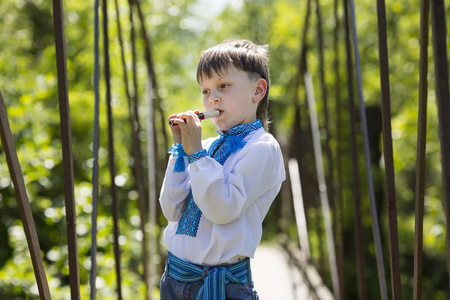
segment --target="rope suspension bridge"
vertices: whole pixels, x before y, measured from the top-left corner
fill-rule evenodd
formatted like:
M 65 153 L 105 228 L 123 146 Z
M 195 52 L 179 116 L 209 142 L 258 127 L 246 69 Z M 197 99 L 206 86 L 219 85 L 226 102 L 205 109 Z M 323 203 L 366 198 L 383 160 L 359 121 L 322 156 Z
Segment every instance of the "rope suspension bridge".
M 402 299 L 404 293 L 400 268 L 400 257 L 391 115 L 389 59 L 385 0 L 377 0 L 378 48 L 381 90 L 381 125 L 388 226 L 388 259 L 384 258 L 379 202 L 375 191 L 372 165 L 369 108 L 365 104 L 355 6 L 354 0 L 334 0 L 333 15 L 335 29 L 333 39 L 334 55 L 332 69 L 335 74 L 345 74 L 347 79 L 345 90 L 340 76 L 335 76 L 334 88 L 335 94 L 331 98 L 325 77 L 327 70 L 325 62 L 322 6 L 319 0 L 308 0 L 299 42 L 298 63 L 294 80 L 293 106 L 295 110 L 291 136 L 284 153 L 289 177 L 281 192 L 282 202 L 285 207 L 293 207 L 299 245 L 287 238 L 287 231 L 282 233 L 279 245 L 272 247 L 263 244 L 257 251 L 254 263 L 254 277 L 261 299 L 274 299 L 280 292 L 272 293 L 276 278 L 287 274 L 289 290 L 283 299 L 351 299 L 346 290 L 346 238 L 343 231 L 345 220 L 343 185 L 343 128 L 348 128 L 351 163 L 352 204 L 354 217 L 354 263 L 358 299 L 368 299 L 365 258 L 366 248 L 364 240 L 362 202 L 364 196 L 361 187 L 364 178 L 367 185 L 379 293 L 380 299 Z M 140 277 L 146 289 L 138 298 L 155 299 L 162 267 L 157 258 L 165 256 L 159 244 L 162 224 L 159 219 L 158 190 L 160 184 L 159 171 L 166 162 L 158 160 L 169 144 L 166 132 L 166 120 L 154 65 L 151 36 L 147 30 L 144 14 L 139 0 L 129 0 L 129 23 L 131 27 L 131 54 L 127 56 L 122 30 L 119 3 L 115 0 L 114 8 L 120 52 L 131 142 L 132 170 L 137 193 L 141 239 Z M 450 274 L 450 102 L 445 4 L 443 0 L 421 0 L 420 25 L 420 62 L 419 95 L 416 170 L 413 294 L 415 300 L 422 299 L 423 242 L 424 236 L 425 162 L 427 142 L 427 132 L 429 32 L 431 28 L 436 98 L 439 126 L 439 142 L 441 158 L 443 206 L 446 223 L 446 244 L 447 270 Z M 112 106 L 109 40 L 108 0 L 94 0 L 94 92 L 95 98 L 93 127 L 92 199 L 89 289 L 90 299 L 97 298 L 97 245 L 99 193 L 100 112 L 100 60 L 104 60 L 103 71 L 107 119 L 108 159 L 112 205 L 115 290 L 118 299 L 123 299 L 121 259 L 122 252 L 120 240 L 121 207 L 116 183 L 117 171 L 115 152 L 114 117 Z M 77 236 L 77 223 L 67 62 L 63 4 L 62 0 L 53 0 L 53 16 L 63 168 L 64 194 L 70 293 L 70 299 L 83 299 L 80 289 L 80 261 Z M 0 124 L 1 144 L 8 167 L 27 242 L 40 299 L 52 299 L 32 210 L 8 115 L 8 109 L 0 89 Z M 146 133 L 140 126 L 137 63 L 138 58 L 136 24 L 139 24 L 146 68 L 146 98 L 147 113 Z M 308 38 L 311 32 L 315 23 L 319 75 L 309 71 L 312 43 Z M 314 225 L 308 215 L 311 194 L 320 201 L 320 220 Z M 318 240 L 320 255 L 312 255 L 311 234 Z M 331 124 L 330 99 L 335 99 L 336 124 Z M 320 85 L 320 102 L 315 100 L 314 75 Z M 147 153 L 142 153 L 141 135 L 147 133 Z M 266 257 L 280 270 L 268 272 Z M 131 57 L 132 75 L 128 74 L 126 57 Z M 103 57 L 100 53 L 101 20 L 103 31 Z M 360 166 L 358 155 L 363 152 L 365 166 Z M 346 69 L 341 71 L 339 63 L 345 59 Z M 348 112 L 348 125 L 340 116 Z M 357 140 L 358 134 L 362 134 L 362 150 Z M 342 56 L 339 50 L 341 43 L 346 53 Z M 342 94 L 346 90 L 348 101 L 344 102 Z M 340 19 L 338 11 L 344 11 L 344 17 Z M 365 178 L 359 173 L 363 168 L 366 172 Z M 309 125 L 303 127 L 305 116 Z M 312 153 L 313 159 L 309 159 L 308 153 Z M 313 226 L 318 233 L 312 233 Z M 332 136 L 332 126 L 336 136 Z

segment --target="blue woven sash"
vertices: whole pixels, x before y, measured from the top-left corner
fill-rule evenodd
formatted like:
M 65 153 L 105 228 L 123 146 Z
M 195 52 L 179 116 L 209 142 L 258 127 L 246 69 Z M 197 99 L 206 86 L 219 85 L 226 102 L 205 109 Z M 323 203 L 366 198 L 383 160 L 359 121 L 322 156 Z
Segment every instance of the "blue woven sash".
M 201 267 L 197 265 L 184 261 L 169 253 L 168 256 L 168 273 L 170 277 L 182 282 L 193 282 L 201 280 L 205 280 L 203 284 L 196 295 L 196 300 L 225 300 L 225 285 L 230 282 L 246 284 L 249 277 L 247 263 L 248 265 L 248 258 L 242 261 L 227 267 L 225 266 Z

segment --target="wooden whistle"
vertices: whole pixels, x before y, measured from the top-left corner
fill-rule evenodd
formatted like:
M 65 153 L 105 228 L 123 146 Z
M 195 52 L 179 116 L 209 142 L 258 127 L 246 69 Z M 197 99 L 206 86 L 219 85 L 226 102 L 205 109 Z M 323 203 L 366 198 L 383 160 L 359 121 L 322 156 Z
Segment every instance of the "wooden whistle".
M 220 115 L 220 111 L 216 110 L 213 110 L 209 111 L 201 112 L 197 114 L 199 119 L 202 120 L 217 117 Z M 175 126 L 178 125 L 174 123 L 172 119 L 170 120 L 169 121 L 169 125 L 171 126 Z

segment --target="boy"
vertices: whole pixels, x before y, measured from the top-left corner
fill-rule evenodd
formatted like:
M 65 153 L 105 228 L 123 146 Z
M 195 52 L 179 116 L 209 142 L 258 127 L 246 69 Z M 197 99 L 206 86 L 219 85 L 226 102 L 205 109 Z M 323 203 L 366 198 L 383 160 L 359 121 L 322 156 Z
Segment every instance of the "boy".
M 266 132 L 269 83 L 268 59 L 266 48 L 244 40 L 228 40 L 203 52 L 197 68 L 197 78 L 202 92 L 205 110 L 219 110 L 219 116 L 211 119 L 218 129 L 219 137 L 201 141 L 201 125 L 196 110 L 172 115 L 168 118 L 176 125 L 171 127 L 174 141 L 160 197 L 162 210 L 169 223 L 165 231 L 165 243 L 169 252 L 165 271 L 161 280 L 161 299 L 258 299 L 251 276 L 249 257 L 253 257 L 262 235 L 262 223 L 285 178 L 284 163 L 279 145 L 272 135 Z

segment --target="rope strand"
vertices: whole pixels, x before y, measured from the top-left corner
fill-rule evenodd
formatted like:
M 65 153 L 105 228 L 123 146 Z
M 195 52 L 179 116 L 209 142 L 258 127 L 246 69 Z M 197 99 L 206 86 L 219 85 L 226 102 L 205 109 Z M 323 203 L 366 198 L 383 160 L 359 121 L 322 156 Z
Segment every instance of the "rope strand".
M 91 230 L 91 247 L 90 251 L 91 259 L 90 282 L 90 300 L 96 300 L 96 269 L 97 265 L 96 261 L 97 243 L 97 227 L 98 205 L 98 162 L 99 140 L 99 65 L 99 0 L 95 0 L 94 9 L 94 96 L 95 94 L 94 120 L 93 155 L 92 186 L 92 202 L 93 210 L 91 216 L 92 227 Z

